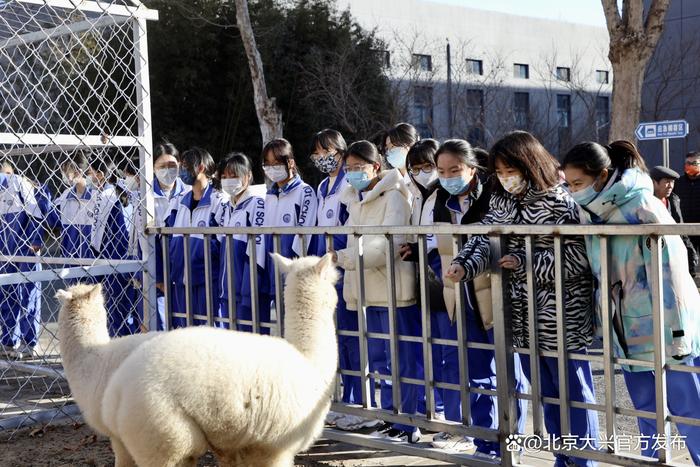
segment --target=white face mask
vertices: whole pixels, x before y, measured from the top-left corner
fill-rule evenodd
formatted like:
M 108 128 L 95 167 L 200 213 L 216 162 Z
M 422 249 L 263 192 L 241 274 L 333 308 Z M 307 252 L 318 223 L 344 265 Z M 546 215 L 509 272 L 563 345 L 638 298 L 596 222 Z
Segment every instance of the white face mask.
M 272 182 L 277 183 L 289 178 L 289 171 L 285 165 L 277 165 L 273 166 L 263 166 L 264 172 L 267 178 L 271 180 Z
M 137 191 L 139 188 L 138 180 L 137 180 L 136 176 L 126 176 L 124 180 L 124 184 L 126 189 L 129 191 Z
M 406 166 L 406 157 L 408 152 L 405 148 L 399 147 L 394 147 L 386 152 L 386 157 L 387 161 L 393 168 L 404 169 Z
M 427 173 L 422 171 L 417 175 L 414 176 L 415 181 L 421 185 L 426 188 L 439 177 L 436 170 L 432 170 L 432 171 Z
M 514 195 L 517 195 L 522 193 L 526 187 L 527 183 L 524 179 L 522 175 L 515 175 L 507 177 L 497 176 L 501 184 L 506 191 Z
M 170 186 L 174 184 L 179 174 L 179 170 L 176 166 L 172 168 L 163 168 L 155 170 L 156 177 L 160 184 L 166 186 Z
M 222 179 L 221 182 L 222 190 L 230 196 L 234 197 L 243 191 L 244 187 L 242 180 L 239 178 L 230 178 L 226 179 Z
M 73 186 L 74 184 L 74 179 L 70 177 L 64 173 L 62 173 L 62 180 L 65 185 L 69 186 Z

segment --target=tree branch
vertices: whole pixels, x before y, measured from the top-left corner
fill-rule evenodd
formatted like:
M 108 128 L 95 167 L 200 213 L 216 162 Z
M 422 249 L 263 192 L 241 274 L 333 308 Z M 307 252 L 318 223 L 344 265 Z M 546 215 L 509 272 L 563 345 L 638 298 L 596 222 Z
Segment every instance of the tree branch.
M 605 15 L 607 27 L 609 33 L 611 37 L 618 34 L 618 32 L 621 26 L 621 17 L 618 8 L 617 4 L 617 0 L 601 0 Z

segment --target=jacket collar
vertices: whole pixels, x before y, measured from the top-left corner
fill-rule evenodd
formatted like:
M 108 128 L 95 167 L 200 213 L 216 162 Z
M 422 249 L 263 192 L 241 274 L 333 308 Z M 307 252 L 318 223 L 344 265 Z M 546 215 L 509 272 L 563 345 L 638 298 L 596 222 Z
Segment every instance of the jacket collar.
M 330 192 L 328 192 L 328 188 L 330 181 L 330 176 L 322 181 L 319 187 L 320 192 L 321 196 L 325 198 L 326 196 L 335 194 L 343 187 L 342 185 L 345 175 L 344 164 L 340 169 L 333 185 L 330 189 Z
M 472 204 L 482 195 L 483 191 L 483 186 L 479 178 L 475 175 L 470 185 L 470 189 L 468 195 L 469 203 Z M 450 211 L 457 213 L 462 213 L 462 207 L 459 199 L 459 195 L 452 195 L 447 192 L 448 196 L 445 205 Z
M 202 197 L 197 206 L 198 207 L 202 207 L 211 205 L 211 198 L 213 190 L 213 184 L 209 183 Z M 192 198 L 194 195 L 194 190 L 191 190 L 182 197 L 181 204 L 186 206 L 189 210 L 190 205 L 191 207 Z
M 267 193 L 273 195 L 278 196 L 287 194 L 303 182 L 297 173 L 287 184 L 280 188 L 277 183 L 273 183 L 268 190 Z
M 184 183 L 179 177 L 175 179 L 175 184 L 170 194 L 170 199 L 178 195 L 183 191 L 184 187 Z M 157 177 L 154 177 L 153 182 L 153 188 L 155 196 L 165 197 Z
M 653 196 L 653 184 L 650 177 L 645 173 L 636 168 L 626 170 L 622 173 L 615 171 L 606 185 L 597 197 L 583 208 L 590 213 L 593 217 L 597 217 L 603 220 L 607 220 L 614 211 L 632 200 L 644 195 Z

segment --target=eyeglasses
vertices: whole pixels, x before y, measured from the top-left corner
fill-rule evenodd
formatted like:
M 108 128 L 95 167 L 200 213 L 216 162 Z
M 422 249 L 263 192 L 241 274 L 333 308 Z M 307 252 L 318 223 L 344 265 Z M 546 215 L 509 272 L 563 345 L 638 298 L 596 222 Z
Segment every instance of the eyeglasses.
M 285 166 L 287 165 L 283 163 L 271 164 L 265 164 L 264 162 L 263 167 L 263 168 L 268 167 L 276 167 Z
M 688 162 L 684 163 L 687 165 L 694 166 L 700 166 L 700 159 L 699 161 Z
M 359 164 L 361 165 L 347 166 L 346 167 L 346 171 L 349 172 L 357 172 L 364 171 L 364 169 L 370 164 Z
M 425 164 L 425 165 L 417 167 L 410 167 L 409 170 L 412 175 L 416 176 L 420 174 L 420 172 L 423 172 L 428 174 L 434 171 L 436 167 L 431 164 Z

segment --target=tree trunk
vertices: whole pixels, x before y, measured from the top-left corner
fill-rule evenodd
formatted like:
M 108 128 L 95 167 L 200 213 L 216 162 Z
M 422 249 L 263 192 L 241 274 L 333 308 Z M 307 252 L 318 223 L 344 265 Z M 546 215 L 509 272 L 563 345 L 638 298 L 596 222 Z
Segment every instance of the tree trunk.
M 624 54 L 618 63 L 613 63 L 613 90 L 611 120 L 609 136 L 610 141 L 625 139 L 630 140 L 634 139 L 635 130 L 638 123 L 641 109 L 642 90 L 647 62 L 642 62 L 632 54 Z
M 670 0 L 652 0 L 645 15 L 644 2 L 640 0 L 623 0 L 621 12 L 617 0 L 601 0 L 605 15 L 607 27 L 610 37 L 609 58 L 613 68 L 613 96 L 610 135 L 611 140 L 625 139 L 634 140 L 636 127 L 639 121 L 641 107 L 642 89 L 646 67 L 656 47 L 664 27 L 664 20 Z
M 237 23 L 248 61 L 253 86 L 254 102 L 261 132 L 263 145 L 273 139 L 283 137 L 283 127 L 282 116 L 274 97 L 269 97 L 267 91 L 262 60 L 257 47 L 250 19 L 247 0 L 235 0 Z

